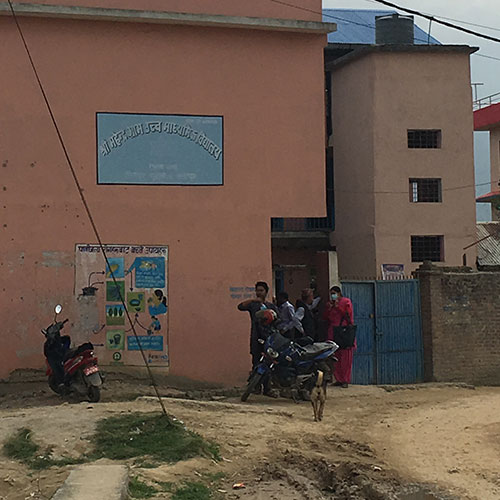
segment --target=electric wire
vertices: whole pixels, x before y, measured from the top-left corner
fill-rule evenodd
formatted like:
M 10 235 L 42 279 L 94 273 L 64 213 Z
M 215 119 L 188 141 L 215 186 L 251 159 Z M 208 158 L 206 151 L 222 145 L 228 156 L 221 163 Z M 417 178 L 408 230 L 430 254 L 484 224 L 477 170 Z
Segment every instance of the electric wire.
M 500 58 L 498 57 L 493 56 L 479 53 L 473 53 L 472 55 L 479 57 L 481 57 L 493 60 L 500 61 Z
M 404 194 L 408 195 L 408 191 L 388 191 L 356 190 L 344 190 L 335 188 L 335 191 L 350 194 Z M 444 192 L 447 191 L 452 191 L 464 189 L 468 189 L 483 186 L 490 185 L 492 182 L 483 182 L 485 183 L 480 183 L 472 185 L 468 185 L 456 186 L 448 188 L 443 188 L 440 190 Z
M 457 25 L 441 19 L 433 15 L 426 14 L 422 12 L 404 7 L 402 7 L 386 0 L 373 0 L 374 2 L 382 4 L 402 11 L 411 14 L 423 17 L 436 23 L 441 24 L 449 28 L 453 29 L 488 40 L 500 43 L 500 39 L 492 36 Z
M 500 32 L 500 28 L 470 22 L 453 18 L 447 17 L 442 15 L 438 15 L 436 16 L 429 13 L 425 13 L 428 15 L 433 17 L 433 18 L 437 17 L 450 21 L 456 22 L 467 25 L 478 27 Z M 367 2 L 373 3 L 377 3 L 377 1 L 375 0 L 364 0 Z
M 306 8 L 286 2 L 283 0 L 270 0 L 271 2 L 290 7 L 300 10 L 316 14 L 328 18 L 359 26 L 362 26 L 374 30 L 376 30 L 375 26 L 370 24 L 360 22 L 323 12 L 316 11 L 312 9 Z M 500 61 L 500 58 L 475 52 L 472 55 Z M 416 36 L 415 40 L 423 43 L 429 45 L 431 35 L 429 31 L 427 40 Z M 428 19 L 431 22 L 437 20 L 435 16 L 429 15 Z M 477 26 L 483 27 L 500 31 L 500 29 L 478 25 Z M 466 24 L 476 25 L 473 23 L 468 23 L 461 21 L 456 21 Z M 443 19 L 447 19 L 454 20 L 442 16 L 437 16 Z M 374 3 L 378 0 L 365 0 Z
M 318 11 L 300 6 L 292 4 L 283 0 L 268 0 L 272 2 L 300 10 L 315 14 L 320 15 L 324 18 L 334 19 L 335 20 L 344 22 L 348 24 L 351 24 L 368 28 L 374 31 L 376 30 L 374 25 L 356 21 L 348 19 L 322 11 Z M 415 37 L 415 40 L 423 43 L 424 44 L 428 44 L 430 36 L 427 40 L 419 37 Z
M 75 185 L 91 226 L 94 233 L 108 269 L 111 269 L 105 248 L 79 180 L 73 165 L 67 148 L 64 141 L 56 119 L 36 67 L 16 14 L 11 0 L 7 0 L 15 23 L 35 77 L 55 130 L 58 139 Z M 114 273 L 110 273 L 122 304 L 136 340 L 149 376 L 151 382 L 161 407 L 162 412 L 166 418 L 169 426 L 174 424 L 165 407 L 150 367 L 147 362 L 145 354 L 139 338 L 136 331 L 124 299 L 115 277 Z

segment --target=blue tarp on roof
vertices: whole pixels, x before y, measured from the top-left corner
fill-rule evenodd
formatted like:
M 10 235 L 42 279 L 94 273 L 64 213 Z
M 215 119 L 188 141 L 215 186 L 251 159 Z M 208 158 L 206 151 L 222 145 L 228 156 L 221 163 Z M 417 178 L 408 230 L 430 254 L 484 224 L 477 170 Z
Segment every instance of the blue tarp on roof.
M 375 44 L 375 17 L 382 15 L 393 14 L 397 11 L 381 10 L 336 9 L 323 9 L 323 21 L 337 23 L 337 31 L 328 35 L 328 43 L 359 44 Z M 415 24 L 414 30 L 415 38 L 415 44 L 428 44 L 428 34 Z M 430 44 L 440 44 L 440 42 L 431 36 L 430 39 Z

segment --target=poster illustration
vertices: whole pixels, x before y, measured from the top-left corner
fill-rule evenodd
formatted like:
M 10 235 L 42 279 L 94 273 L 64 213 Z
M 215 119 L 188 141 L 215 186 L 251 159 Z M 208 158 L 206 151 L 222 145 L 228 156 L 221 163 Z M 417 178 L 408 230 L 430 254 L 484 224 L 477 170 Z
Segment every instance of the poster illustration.
M 122 304 L 116 304 L 114 305 L 106 305 L 106 325 L 125 325 L 125 309 Z
M 91 299 L 98 311 L 99 327 L 88 332 L 88 340 L 94 344 L 96 352 L 103 364 L 121 363 L 125 366 L 140 366 L 144 364 L 139 345 L 142 347 L 148 363 L 152 366 L 169 367 L 168 346 L 168 330 L 169 308 L 168 283 L 168 247 L 155 245 L 131 245 L 127 244 L 105 245 L 108 265 L 99 246 L 94 244 L 77 244 L 75 250 L 75 294 L 81 299 L 91 276 L 102 275 L 101 282 L 95 284 L 95 297 Z M 77 303 L 85 302 L 80 299 Z
M 124 257 L 116 258 L 111 257 L 107 259 L 109 264 L 110 265 L 106 264 L 106 279 L 113 279 L 113 275 L 115 279 L 122 279 L 125 277 L 124 264 Z
M 135 288 L 155 288 L 160 289 L 165 287 L 165 259 L 161 257 L 136 257 L 132 266 L 128 269 L 127 274 L 135 271 Z
M 145 292 L 127 292 L 127 306 L 129 311 L 134 313 L 141 312 L 145 311 Z
M 121 298 L 125 298 L 125 281 L 120 281 L 106 281 L 106 300 L 109 302 L 121 302 Z
M 108 330 L 106 333 L 106 346 L 108 349 L 123 350 L 124 348 L 124 344 L 125 334 L 124 330 Z

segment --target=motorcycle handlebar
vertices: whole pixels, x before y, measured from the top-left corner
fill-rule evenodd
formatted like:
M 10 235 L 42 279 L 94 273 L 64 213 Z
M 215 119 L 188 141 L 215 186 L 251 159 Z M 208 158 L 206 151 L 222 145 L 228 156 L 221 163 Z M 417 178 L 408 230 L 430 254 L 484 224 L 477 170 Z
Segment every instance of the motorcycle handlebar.
M 67 318 L 62 322 L 62 326 L 63 325 L 70 320 Z

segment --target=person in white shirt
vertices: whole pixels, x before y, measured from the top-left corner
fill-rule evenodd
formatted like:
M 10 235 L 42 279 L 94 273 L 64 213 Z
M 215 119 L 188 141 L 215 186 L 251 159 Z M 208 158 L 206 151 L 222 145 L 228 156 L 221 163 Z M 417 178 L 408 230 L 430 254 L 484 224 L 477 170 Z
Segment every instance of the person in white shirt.
M 278 325 L 279 330 L 287 337 L 293 339 L 304 334 L 304 330 L 301 322 L 296 315 L 294 306 L 289 301 L 287 292 L 282 291 L 277 294 L 277 301 L 280 319 L 281 320 Z

